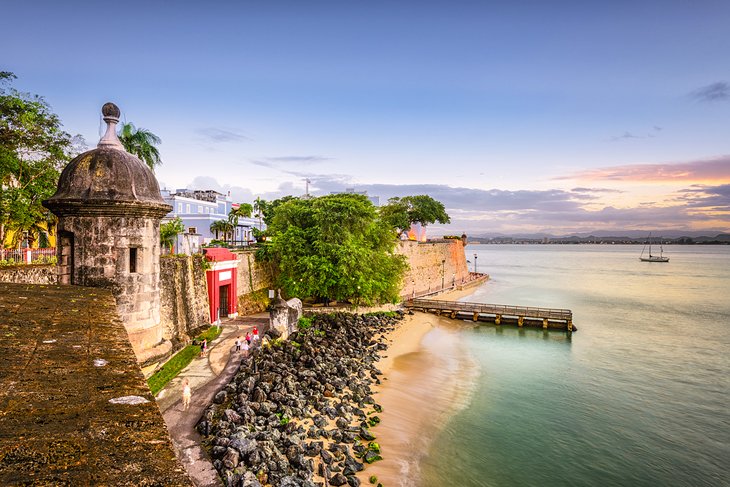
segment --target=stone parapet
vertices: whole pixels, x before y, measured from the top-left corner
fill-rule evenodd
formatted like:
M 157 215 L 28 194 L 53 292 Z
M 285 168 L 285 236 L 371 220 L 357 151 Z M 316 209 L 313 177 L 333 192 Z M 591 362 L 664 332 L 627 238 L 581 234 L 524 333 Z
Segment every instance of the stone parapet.
M 0 461 L 0 485 L 193 485 L 177 460 L 162 417 L 144 379 L 125 329 L 117 313 L 115 300 L 110 290 L 75 286 L 0 284 Z

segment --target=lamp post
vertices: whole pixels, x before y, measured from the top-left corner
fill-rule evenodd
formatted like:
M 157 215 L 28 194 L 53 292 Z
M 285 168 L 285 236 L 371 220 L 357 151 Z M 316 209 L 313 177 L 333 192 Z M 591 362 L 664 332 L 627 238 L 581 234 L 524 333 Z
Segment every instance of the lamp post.
M 453 273 L 452 276 L 452 289 L 455 288 L 455 273 Z
M 476 275 L 477 271 L 477 257 L 478 257 L 476 253 L 474 253 L 474 272 Z
M 441 288 L 443 291 L 444 287 L 445 269 L 445 259 L 442 259 L 442 284 Z

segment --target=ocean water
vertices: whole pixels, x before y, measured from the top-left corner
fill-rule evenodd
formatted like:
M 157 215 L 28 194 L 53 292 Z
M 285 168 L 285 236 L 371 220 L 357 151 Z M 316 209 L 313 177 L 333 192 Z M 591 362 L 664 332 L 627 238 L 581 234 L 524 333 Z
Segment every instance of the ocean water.
M 419 454 L 419 485 L 427 487 L 460 486 L 730 486 L 730 246 L 665 246 L 670 263 L 640 263 L 641 246 L 579 245 L 469 245 L 466 249 L 472 267 L 477 252 L 478 271 L 489 273 L 492 279 L 465 300 L 488 303 L 571 308 L 578 331 L 570 336 L 565 332 L 460 323 L 460 340 L 478 369 L 467 404 L 447 420 L 426 452 Z

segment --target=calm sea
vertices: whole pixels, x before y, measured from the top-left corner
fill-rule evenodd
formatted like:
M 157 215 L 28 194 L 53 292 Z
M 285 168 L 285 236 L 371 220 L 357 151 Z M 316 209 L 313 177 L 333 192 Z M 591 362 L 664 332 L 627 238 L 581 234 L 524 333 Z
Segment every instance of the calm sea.
M 463 300 L 502 304 L 571 308 L 578 331 L 570 336 L 562 332 L 489 325 L 462 328 L 460 337 L 480 370 L 466 407 L 448 420 L 420 464 L 421 486 L 730 486 L 730 246 L 671 246 L 664 249 L 670 263 L 640 263 L 641 246 L 581 245 L 469 245 L 466 250 L 473 269 L 475 252 L 479 271 L 491 274 L 491 281 Z

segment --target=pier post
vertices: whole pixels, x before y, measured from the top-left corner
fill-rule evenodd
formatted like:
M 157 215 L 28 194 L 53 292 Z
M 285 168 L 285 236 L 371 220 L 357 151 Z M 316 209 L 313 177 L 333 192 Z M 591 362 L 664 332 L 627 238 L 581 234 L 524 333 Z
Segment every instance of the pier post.
M 473 315 L 473 321 L 475 322 L 479 321 L 478 320 L 479 313 L 478 312 L 474 312 Z
M 519 316 L 518 319 L 518 326 L 521 327 L 523 326 L 524 322 L 524 316 Z
M 543 321 L 543 329 L 547 329 L 548 327 L 548 318 L 544 318 Z
M 567 320 L 567 329 L 572 332 L 573 326 L 572 324 L 572 320 Z
M 456 311 L 452 311 L 451 314 L 451 319 L 455 319 L 457 314 L 457 312 Z
M 500 325 L 501 321 L 501 315 L 497 314 L 495 317 L 495 321 L 494 319 L 496 325 Z

